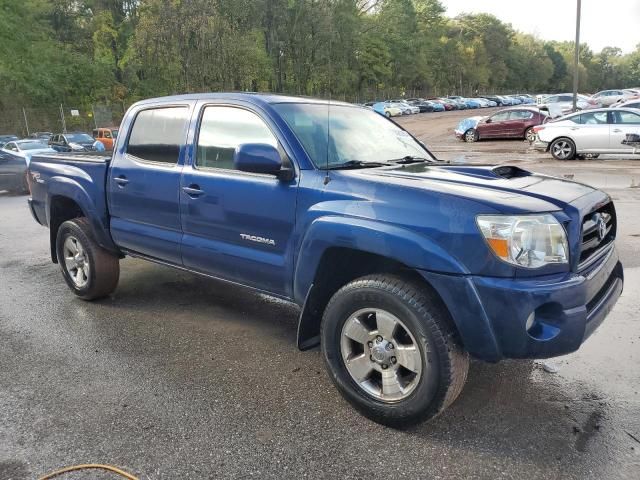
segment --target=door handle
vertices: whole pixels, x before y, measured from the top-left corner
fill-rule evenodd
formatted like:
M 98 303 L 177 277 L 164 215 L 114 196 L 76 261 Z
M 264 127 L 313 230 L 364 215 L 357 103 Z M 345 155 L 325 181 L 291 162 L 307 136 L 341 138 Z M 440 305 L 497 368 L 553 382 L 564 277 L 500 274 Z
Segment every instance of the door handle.
M 205 193 L 200 188 L 198 185 L 192 184 L 191 186 L 185 187 L 182 188 L 183 192 L 184 192 L 191 197 L 197 197 Z
M 570 127 L 570 130 L 574 131 L 579 129 L 579 127 Z
M 613 132 L 616 133 L 622 133 L 622 130 L 620 129 L 614 129 Z
M 122 176 L 118 176 L 120 177 L 115 177 L 114 180 L 120 187 L 124 187 L 125 185 L 129 183 L 129 181 L 126 177 Z

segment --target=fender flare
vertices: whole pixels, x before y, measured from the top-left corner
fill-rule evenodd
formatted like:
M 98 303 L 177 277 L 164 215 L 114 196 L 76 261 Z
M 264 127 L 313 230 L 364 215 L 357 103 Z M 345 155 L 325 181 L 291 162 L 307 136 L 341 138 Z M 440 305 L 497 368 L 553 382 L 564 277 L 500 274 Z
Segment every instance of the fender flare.
M 428 237 L 401 227 L 368 219 L 338 216 L 324 216 L 314 220 L 309 227 L 300 245 L 299 253 L 294 275 L 293 295 L 296 303 L 303 305 L 298 322 L 298 347 L 303 350 L 315 346 L 318 342 L 317 336 L 319 323 L 322 312 L 313 301 L 314 280 L 324 254 L 330 248 L 341 247 L 360 251 L 391 259 L 410 268 L 452 274 L 464 275 L 470 273 L 461 263 Z
M 45 208 L 47 224 L 51 228 L 51 215 L 54 196 L 67 198 L 75 202 L 79 207 L 83 214 L 89 221 L 98 244 L 102 247 L 112 252 L 117 253 L 119 252 L 110 235 L 106 226 L 107 219 L 102 219 L 95 209 L 93 201 L 82 185 L 75 180 L 71 178 L 59 176 L 53 176 L 48 181 L 47 194 Z M 52 241 L 52 259 L 55 259 L 55 238 L 53 238 L 54 231 L 51 229 Z

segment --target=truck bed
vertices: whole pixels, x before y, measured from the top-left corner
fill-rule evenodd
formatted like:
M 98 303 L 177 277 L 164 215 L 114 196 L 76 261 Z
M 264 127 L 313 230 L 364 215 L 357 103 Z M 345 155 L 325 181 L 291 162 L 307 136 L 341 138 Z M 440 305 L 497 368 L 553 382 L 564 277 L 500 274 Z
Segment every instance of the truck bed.
M 106 154 L 103 152 L 82 152 L 74 153 L 68 152 L 70 153 L 58 153 L 40 154 L 32 156 L 32 160 L 40 161 L 65 162 L 80 162 L 103 163 L 109 163 L 112 157 L 110 154 Z
M 31 160 L 28 170 L 31 192 L 30 203 L 33 215 L 40 224 L 48 226 L 47 206 L 53 196 L 62 196 L 73 200 L 82 211 L 85 216 L 98 223 L 102 232 L 107 232 L 108 220 L 108 211 L 105 190 L 111 156 L 100 152 L 93 153 L 85 152 L 77 153 L 57 153 L 34 155 Z

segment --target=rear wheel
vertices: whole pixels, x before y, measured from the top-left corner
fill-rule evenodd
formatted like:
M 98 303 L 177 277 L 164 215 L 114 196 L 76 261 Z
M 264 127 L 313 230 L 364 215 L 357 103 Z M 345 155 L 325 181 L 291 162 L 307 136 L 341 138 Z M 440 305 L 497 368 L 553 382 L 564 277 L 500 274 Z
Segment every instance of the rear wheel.
M 456 336 L 448 314 L 437 300 L 417 286 L 400 277 L 388 275 L 371 275 L 356 280 L 346 285 L 333 296 L 324 313 L 321 332 L 323 354 L 330 377 L 343 396 L 361 413 L 376 422 L 395 427 L 403 427 L 427 420 L 439 414 L 457 398 L 466 380 L 469 362 L 468 355 L 455 340 Z
M 115 290 L 119 279 L 119 261 L 118 257 L 104 249 L 95 241 L 91 227 L 86 218 L 77 218 L 63 223 L 58 230 L 56 241 L 56 251 L 59 264 L 66 282 L 72 291 L 78 296 L 86 300 L 91 300 L 107 296 Z
M 475 142 L 479 140 L 479 136 L 477 130 L 472 128 L 465 132 L 464 138 L 466 142 Z
M 390 116 L 392 115 L 388 112 L 385 112 L 385 116 L 388 118 L 392 117 Z
M 533 127 L 530 127 L 525 130 L 524 136 L 526 141 L 527 140 L 530 144 L 531 143 L 535 142 L 536 138 L 536 134 L 534 131 Z
M 576 148 L 575 143 L 571 140 L 567 138 L 560 138 L 553 141 L 550 147 L 550 151 L 553 157 L 558 160 L 574 160 L 576 153 Z

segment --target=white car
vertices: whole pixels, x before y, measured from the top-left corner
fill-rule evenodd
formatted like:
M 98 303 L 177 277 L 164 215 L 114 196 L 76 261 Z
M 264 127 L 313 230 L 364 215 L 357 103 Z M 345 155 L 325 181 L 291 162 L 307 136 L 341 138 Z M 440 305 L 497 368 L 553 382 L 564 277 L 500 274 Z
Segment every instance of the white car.
M 605 90 L 595 94 L 591 97 L 594 101 L 605 107 L 610 106 L 615 103 L 622 101 L 625 101 L 632 98 L 633 94 L 628 90 Z
M 640 98 L 636 98 L 636 99 L 620 103 L 617 103 L 611 106 L 614 108 L 640 108 Z
M 18 140 L 9 142 L 2 147 L 2 150 L 16 157 L 20 157 L 25 159 L 27 165 L 28 167 L 32 155 L 43 153 L 55 153 L 55 150 L 51 149 L 47 144 L 35 139 L 26 139 L 24 140 Z
M 626 108 L 616 108 L 598 109 L 578 112 L 533 128 L 538 137 L 533 146 L 540 151 L 549 151 L 556 160 L 572 160 L 579 156 L 596 156 L 600 154 L 635 154 L 633 147 L 622 143 L 626 138 L 627 134 L 640 134 L 640 109 Z
M 539 108 L 547 110 L 552 118 L 570 114 L 573 110 L 573 93 L 564 93 L 559 94 L 549 95 L 537 102 Z M 601 107 L 602 105 L 584 95 L 578 94 L 577 103 L 578 110 L 582 110 Z
M 415 114 L 420 113 L 420 109 L 416 106 L 408 103 L 407 101 L 403 100 L 391 100 L 391 102 L 399 106 L 404 110 L 405 112 L 407 108 L 411 114 Z

